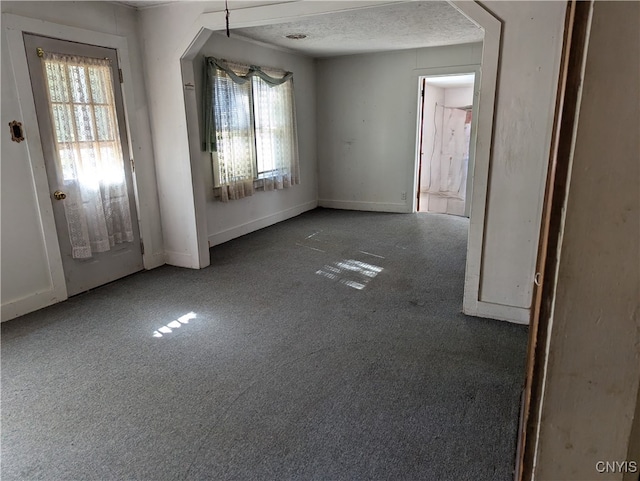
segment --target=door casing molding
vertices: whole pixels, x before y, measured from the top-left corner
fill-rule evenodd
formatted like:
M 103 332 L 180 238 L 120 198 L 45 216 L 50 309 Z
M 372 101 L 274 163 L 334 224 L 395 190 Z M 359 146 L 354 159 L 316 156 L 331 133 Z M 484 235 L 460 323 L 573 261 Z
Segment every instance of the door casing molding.
M 125 78 L 132 78 L 128 44 L 126 37 L 73 27 L 12 14 L 2 13 L 2 27 L 6 37 L 13 77 L 21 111 L 21 120 L 28 134 L 24 143 L 29 160 L 40 219 L 42 234 L 50 276 L 48 280 L 48 288 L 17 299 L 2 299 L 1 320 L 5 321 L 61 301 L 66 300 L 68 296 L 55 224 L 41 141 L 24 45 L 23 33 L 32 33 L 64 40 L 102 46 L 115 49 Z M 130 120 L 136 118 L 134 96 L 132 83 L 125 81 L 122 85 L 125 115 L 127 122 L 127 136 L 134 145 L 138 135 L 136 123 Z M 133 182 L 141 239 L 151 238 L 150 226 L 140 220 L 147 217 L 141 210 L 138 184 L 134 171 Z M 164 256 L 145 251 L 143 262 L 146 270 L 164 264 Z

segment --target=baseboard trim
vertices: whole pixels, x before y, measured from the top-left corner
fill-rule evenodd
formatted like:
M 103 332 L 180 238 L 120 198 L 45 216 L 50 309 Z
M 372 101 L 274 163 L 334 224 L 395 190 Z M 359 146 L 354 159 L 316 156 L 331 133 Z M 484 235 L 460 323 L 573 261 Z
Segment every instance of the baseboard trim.
M 479 317 L 499 320 L 521 325 L 528 325 L 530 321 L 530 309 L 515 307 L 479 301 L 470 306 L 465 304 L 463 310 L 464 313 L 468 315 Z
M 143 255 L 143 262 L 145 270 L 150 270 L 161 266 L 165 264 L 165 252 L 159 252 L 148 255 Z
M 187 268 L 198 269 L 200 268 L 198 261 L 198 259 L 194 259 L 192 255 L 188 253 L 179 252 L 171 251 L 165 251 L 164 255 L 165 263 L 174 266 Z
M 318 206 L 317 201 L 310 201 L 261 218 L 250 221 L 207 236 L 210 247 L 221 244 L 230 240 L 266 227 L 299 215 Z
M 67 299 L 66 290 L 52 289 L 35 293 L 26 297 L 14 300 L 3 303 L 0 309 L 1 313 L 0 316 L 1 322 L 8 321 L 43 308 L 63 301 Z
M 52 288 L 44 291 L 37 292 L 31 295 L 21 298 L 4 302 L 0 307 L 0 322 L 5 322 L 60 302 L 67 300 L 68 298 L 66 291 L 66 287 L 59 289 Z M 164 253 L 156 253 L 144 257 L 143 261 L 145 262 L 144 268 L 148 270 L 159 267 L 165 264 L 165 257 Z
M 353 210 L 379 212 L 402 213 L 411 213 L 412 211 L 411 206 L 404 203 L 386 203 L 372 202 L 350 201 L 323 199 L 318 199 L 318 206 L 322 207 L 345 210 Z

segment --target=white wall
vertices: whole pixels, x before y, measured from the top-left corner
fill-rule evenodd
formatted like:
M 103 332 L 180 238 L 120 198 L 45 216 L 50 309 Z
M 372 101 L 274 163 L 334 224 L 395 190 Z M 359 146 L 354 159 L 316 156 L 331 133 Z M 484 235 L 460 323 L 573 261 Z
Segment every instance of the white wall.
M 562 2 L 517 2 L 489 1 L 482 4 L 491 12 L 503 21 L 501 65 L 499 75 L 495 114 L 494 137 L 491 161 L 480 291 L 480 300 L 490 304 L 511 306 L 528 310 L 531 305 L 545 182 L 549 156 L 566 4 Z
M 465 107 L 473 105 L 473 86 L 468 86 L 464 87 L 449 88 L 445 89 L 445 95 L 444 104 L 448 107 Z
M 2 273 L 1 294 L 3 304 L 18 300 L 40 292 L 51 290 L 52 282 L 48 266 L 46 244 L 41 225 L 42 221 L 38 205 L 33 177 L 25 142 L 17 143 L 10 141 L 6 130 L 3 128 L 1 148 L 1 240 Z M 15 83 L 13 79 L 5 32 L 2 30 L 2 100 L 1 121 L 4 126 L 14 120 L 22 121 L 21 113 Z M 38 126 L 24 125 L 27 138 L 31 129 Z
M 640 127 L 640 36 L 640 4 L 636 2 L 596 2 L 593 7 L 593 19 L 588 48 L 581 103 L 570 176 L 568 198 L 564 207 L 566 214 L 561 241 L 560 259 L 549 343 L 535 476 L 536 481 L 597 479 L 622 480 L 623 473 L 600 474 L 595 470 L 597 461 L 636 461 L 640 472 L 640 438 L 630 450 L 633 419 L 640 414 L 637 408 L 640 377 L 640 175 L 640 145 L 637 138 Z M 624 480 L 638 480 L 638 471 Z
M 233 238 L 286 219 L 317 206 L 316 118 L 316 92 L 315 67 L 313 59 L 260 45 L 236 38 L 228 38 L 222 34 L 213 34 L 201 50 L 200 54 L 194 60 L 194 76 L 199 107 L 201 90 L 203 56 L 211 56 L 247 64 L 278 68 L 293 72 L 300 164 L 300 184 L 287 189 L 266 192 L 256 191 L 253 196 L 223 204 L 214 198 L 211 156 L 206 152 L 201 152 L 201 176 L 204 182 L 207 202 L 206 209 L 209 245 L 215 245 Z M 199 130 L 189 135 L 199 135 Z
M 8 141 L 7 136 L 2 135 L 2 319 L 6 320 L 66 298 L 66 292 L 53 220 L 49 188 L 47 183 L 33 102 L 30 98 L 30 82 L 20 45 L 10 51 L 7 38 L 22 38 L 20 29 L 9 13 L 38 20 L 27 20 L 28 31 L 71 40 L 81 38 L 98 43 L 106 38 L 126 46 L 126 62 L 121 66 L 125 76 L 124 93 L 134 158 L 136 163 L 135 181 L 138 193 L 141 234 L 145 243 L 144 266 L 150 269 L 164 263 L 163 244 L 147 106 L 146 91 L 143 80 L 138 34 L 137 12 L 130 8 L 105 2 L 2 2 L 3 21 L 2 56 L 2 121 L 18 120 L 24 122 L 27 140 L 19 144 Z
M 319 204 L 328 207 L 396 212 L 412 212 L 412 196 L 416 159 L 416 126 L 420 70 L 465 65 L 472 69 L 481 62 L 482 44 L 467 44 L 457 46 L 439 47 L 339 57 L 318 60 L 318 134 Z M 401 199 L 404 192 L 407 200 Z

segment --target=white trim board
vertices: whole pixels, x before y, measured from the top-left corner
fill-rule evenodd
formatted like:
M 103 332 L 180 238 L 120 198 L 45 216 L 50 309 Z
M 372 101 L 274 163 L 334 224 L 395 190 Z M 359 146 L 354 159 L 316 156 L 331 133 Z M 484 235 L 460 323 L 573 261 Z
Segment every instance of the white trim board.
M 5 322 L 56 303 L 67 300 L 66 287 L 63 294 L 59 289 L 52 288 L 48 290 L 36 292 L 26 297 L 3 302 L 1 309 L 1 322 Z
M 189 264 L 192 258 L 190 254 L 185 252 L 165 251 L 164 258 L 167 264 L 180 267 L 189 267 Z
M 305 212 L 314 209 L 318 206 L 318 202 L 313 201 L 304 203 L 270 215 L 212 234 L 208 235 L 208 243 L 209 247 L 215 246 L 244 235 L 275 224 L 282 221 L 292 218 Z
M 479 301 L 473 306 L 467 306 L 467 310 L 464 313 L 471 316 L 493 319 L 510 322 L 515 324 L 528 325 L 530 321 L 530 310 L 528 309 L 491 303 Z
M 209 247 L 207 240 L 207 232 L 208 228 L 205 185 L 201 178 L 201 169 L 191 167 L 191 179 L 194 195 L 194 210 L 196 218 L 196 224 L 199 267 L 204 268 L 210 264 Z M 186 119 L 188 131 L 196 133 L 195 135 L 189 135 L 189 155 L 193 161 L 200 156 L 201 149 L 199 133 L 200 129 L 197 105 L 197 98 L 195 89 L 184 88 L 184 96 Z M 184 85 L 195 85 L 196 81 L 194 77 L 193 60 L 181 59 L 182 79 Z M 211 32 L 209 34 L 199 35 L 199 44 L 204 44 L 209 37 Z
M 396 213 L 411 213 L 411 206 L 404 203 L 384 203 L 360 201 L 337 200 L 327 199 L 318 199 L 318 206 L 328 208 L 347 210 Z

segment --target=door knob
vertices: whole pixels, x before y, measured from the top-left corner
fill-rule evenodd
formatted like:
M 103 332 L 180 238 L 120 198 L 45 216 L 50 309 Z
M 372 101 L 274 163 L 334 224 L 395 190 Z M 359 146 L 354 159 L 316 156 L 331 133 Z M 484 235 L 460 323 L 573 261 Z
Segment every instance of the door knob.
M 59 190 L 56 190 L 53 194 L 54 198 L 57 200 L 63 200 L 66 198 L 66 194 L 63 192 Z

